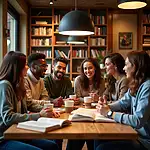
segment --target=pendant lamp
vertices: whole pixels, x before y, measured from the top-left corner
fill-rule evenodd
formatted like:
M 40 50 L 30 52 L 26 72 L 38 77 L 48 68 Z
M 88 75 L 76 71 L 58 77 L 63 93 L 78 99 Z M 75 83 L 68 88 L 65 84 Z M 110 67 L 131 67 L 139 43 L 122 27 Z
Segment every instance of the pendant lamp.
M 85 44 L 84 37 L 82 36 L 69 36 L 68 39 L 67 43 L 70 44 Z
M 146 0 L 118 0 L 118 7 L 122 9 L 137 9 L 145 7 L 147 5 Z
M 94 24 L 93 22 L 88 15 L 84 11 L 76 10 L 76 6 L 75 5 L 75 10 L 73 11 L 71 11 L 64 16 L 61 20 L 59 26 L 59 34 L 67 35 L 82 36 L 86 35 L 90 35 L 94 34 Z M 75 0 L 75 4 L 76 2 L 76 0 Z

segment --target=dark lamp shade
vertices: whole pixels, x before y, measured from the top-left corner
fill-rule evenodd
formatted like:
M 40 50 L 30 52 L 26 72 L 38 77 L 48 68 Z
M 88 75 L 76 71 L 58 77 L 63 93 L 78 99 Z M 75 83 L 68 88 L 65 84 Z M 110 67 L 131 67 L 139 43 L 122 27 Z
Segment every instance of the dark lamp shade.
M 147 5 L 146 0 L 118 0 L 118 7 L 122 9 L 137 9 L 145 7 Z
M 59 34 L 68 35 L 81 36 L 85 35 L 89 35 L 94 34 L 94 24 L 92 20 L 90 18 L 85 12 L 78 10 L 73 10 L 75 11 L 71 11 L 64 16 L 61 20 L 59 26 Z
M 70 44 L 85 44 L 84 37 L 82 36 L 69 36 L 68 39 L 67 43 Z

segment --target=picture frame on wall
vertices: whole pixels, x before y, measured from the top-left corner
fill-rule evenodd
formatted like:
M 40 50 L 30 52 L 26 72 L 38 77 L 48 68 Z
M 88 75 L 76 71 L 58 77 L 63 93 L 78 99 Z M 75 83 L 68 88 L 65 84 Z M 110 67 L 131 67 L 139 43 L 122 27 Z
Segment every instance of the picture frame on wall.
M 131 32 L 119 32 L 119 49 L 132 49 L 133 47 L 133 33 Z

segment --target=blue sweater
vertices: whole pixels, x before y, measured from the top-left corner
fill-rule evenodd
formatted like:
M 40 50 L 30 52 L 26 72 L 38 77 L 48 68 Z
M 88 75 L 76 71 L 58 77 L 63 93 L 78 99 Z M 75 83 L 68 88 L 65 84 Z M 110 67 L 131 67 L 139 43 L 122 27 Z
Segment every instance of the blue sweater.
M 127 114 L 119 112 L 116 112 L 114 117 L 115 121 L 120 123 L 132 126 L 138 133 L 139 135 L 139 140 L 146 148 L 150 150 L 150 80 L 146 80 L 139 88 L 135 97 L 130 94 L 130 90 L 118 101 L 110 105 L 111 110 L 116 111 L 120 111 L 125 110 L 129 107 L 131 106 L 131 114 Z
M 19 101 L 21 102 L 19 103 L 16 96 L 16 95 L 10 82 L 6 80 L 2 80 L 1 82 L 0 80 L 0 140 L 4 139 L 3 138 L 3 135 L 4 131 L 5 131 L 12 125 L 17 123 L 26 121 L 32 119 L 32 120 L 36 120 L 40 117 L 39 113 L 29 114 L 27 113 L 27 109 L 26 100 Z M 32 107 L 31 108 L 32 110 Z

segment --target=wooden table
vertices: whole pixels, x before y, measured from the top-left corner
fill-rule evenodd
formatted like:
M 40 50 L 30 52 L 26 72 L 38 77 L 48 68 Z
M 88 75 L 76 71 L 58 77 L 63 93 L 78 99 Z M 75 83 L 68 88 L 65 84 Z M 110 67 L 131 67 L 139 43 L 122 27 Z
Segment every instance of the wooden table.
M 13 125 L 8 129 L 5 131 L 4 136 L 5 139 L 48 139 L 111 139 L 109 140 L 114 139 L 120 140 L 119 139 L 125 140 L 132 139 L 137 139 L 137 132 L 134 130 L 129 126 L 124 125 L 116 123 L 105 123 L 79 122 L 73 122 L 71 126 L 66 127 L 56 130 L 46 133 L 37 132 L 28 130 L 20 129 L 19 130 L 16 126 L 18 125 Z M 64 113 L 65 114 L 61 114 L 61 118 L 67 118 L 68 116 L 68 114 Z

